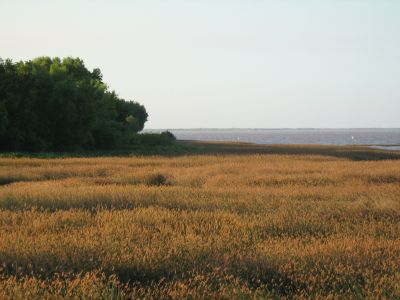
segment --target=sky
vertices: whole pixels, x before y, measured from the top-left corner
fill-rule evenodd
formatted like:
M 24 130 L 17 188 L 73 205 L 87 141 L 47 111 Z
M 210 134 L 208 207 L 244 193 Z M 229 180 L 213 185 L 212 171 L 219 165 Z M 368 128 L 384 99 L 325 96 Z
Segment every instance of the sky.
M 0 0 L 0 58 L 10 58 L 14 61 L 31 59 L 39 56 L 80 57 L 89 69 L 100 68 L 105 82 L 122 98 L 139 102 L 145 106 L 149 114 L 146 129 L 165 128 L 345 128 L 400 127 L 400 0 L 394 0 L 221 0 L 158 0 L 137 1 L 119 0 L 108 1 L 102 0 Z

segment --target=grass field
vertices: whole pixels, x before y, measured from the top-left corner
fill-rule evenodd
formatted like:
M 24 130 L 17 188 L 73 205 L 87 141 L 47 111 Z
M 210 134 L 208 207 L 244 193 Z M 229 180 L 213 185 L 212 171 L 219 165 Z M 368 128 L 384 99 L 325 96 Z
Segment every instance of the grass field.
M 190 155 L 125 157 L 82 157 L 53 159 L 0 157 L 0 299 L 118 299 L 133 298 L 178 299 L 313 298 L 400 299 L 400 157 L 397 153 L 358 147 L 287 146 L 260 146 L 241 144 L 202 143 Z

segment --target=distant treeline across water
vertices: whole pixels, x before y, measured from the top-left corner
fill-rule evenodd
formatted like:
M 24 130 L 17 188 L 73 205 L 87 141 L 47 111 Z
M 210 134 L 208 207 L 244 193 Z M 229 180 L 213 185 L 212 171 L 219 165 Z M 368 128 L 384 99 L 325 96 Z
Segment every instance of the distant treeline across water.
M 315 144 L 338 145 L 400 145 L 400 128 L 396 129 L 169 129 L 178 139 L 185 140 L 229 141 L 233 141 L 248 142 L 260 144 Z

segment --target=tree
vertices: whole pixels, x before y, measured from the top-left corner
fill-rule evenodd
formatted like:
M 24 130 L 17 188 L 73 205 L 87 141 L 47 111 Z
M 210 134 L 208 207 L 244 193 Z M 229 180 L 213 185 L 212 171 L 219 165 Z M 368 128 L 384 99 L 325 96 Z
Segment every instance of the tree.
M 131 115 L 130 115 L 125 119 L 130 129 L 134 132 L 140 131 L 139 130 L 139 123 L 138 119 Z
M 4 103 L 0 103 L 0 137 L 2 137 L 5 135 L 7 127 L 8 121 L 7 111 L 5 107 Z
M 110 91 L 104 82 L 100 69 L 88 70 L 81 59 L 69 57 L 63 59 L 46 57 L 40 57 L 26 62 L 21 61 L 14 63 L 10 59 L 0 61 L 0 150 L 15 151 L 64 150 L 107 148 L 119 147 L 127 143 L 131 134 L 142 130 L 147 119 L 147 113 L 144 107 L 138 103 L 119 98 L 114 91 Z

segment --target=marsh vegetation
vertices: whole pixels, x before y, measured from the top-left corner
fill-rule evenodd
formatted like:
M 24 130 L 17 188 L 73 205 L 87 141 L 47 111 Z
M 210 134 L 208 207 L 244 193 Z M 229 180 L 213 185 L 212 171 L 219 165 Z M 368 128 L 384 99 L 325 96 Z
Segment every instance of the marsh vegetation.
M 294 154 L 231 153 L 166 157 L 157 156 L 43 159 L 33 158 L 0 158 L 0 298 L 27 299 L 101 298 L 106 299 L 145 298 L 177 299 L 186 298 L 321 298 L 330 297 L 353 298 L 400 298 L 400 160 L 355 160 L 330 154 L 321 154 L 298 153 Z

